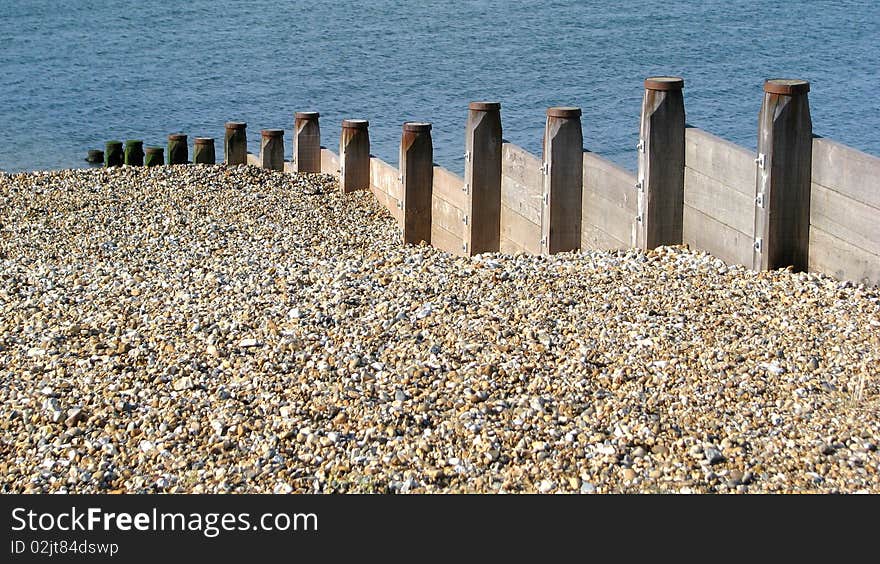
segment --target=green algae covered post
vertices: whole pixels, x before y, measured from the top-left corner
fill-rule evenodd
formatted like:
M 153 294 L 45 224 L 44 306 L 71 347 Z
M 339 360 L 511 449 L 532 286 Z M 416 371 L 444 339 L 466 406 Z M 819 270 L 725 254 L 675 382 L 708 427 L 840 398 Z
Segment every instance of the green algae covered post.
M 124 152 L 124 163 L 129 166 L 143 166 L 144 162 L 143 140 L 126 140 Z
M 188 161 L 188 156 L 187 135 L 180 133 L 168 134 L 167 152 L 168 150 L 167 161 L 169 165 L 182 164 L 186 164 Z
M 121 166 L 123 163 L 123 145 L 121 141 L 115 140 L 107 141 L 105 145 L 104 160 L 105 167 Z
M 145 166 L 150 167 L 160 166 L 164 164 L 164 148 L 159 146 L 150 146 L 145 148 Z
M 216 164 L 214 138 L 197 137 L 194 141 L 193 163 L 198 164 Z

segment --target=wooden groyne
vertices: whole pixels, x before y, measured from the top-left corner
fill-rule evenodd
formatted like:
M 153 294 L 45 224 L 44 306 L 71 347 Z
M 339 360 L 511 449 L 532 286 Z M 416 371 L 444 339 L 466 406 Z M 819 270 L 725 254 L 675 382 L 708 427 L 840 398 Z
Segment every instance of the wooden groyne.
M 246 124 L 227 122 L 223 156 L 226 164 L 250 164 L 276 170 L 335 173 L 344 192 L 369 189 L 400 225 L 403 243 L 426 242 L 445 251 L 466 256 L 487 252 L 546 254 L 582 249 L 653 248 L 662 245 L 685 244 L 758 271 L 788 267 L 825 273 L 841 279 L 880 285 L 880 159 L 813 134 L 808 99 L 810 84 L 802 80 L 770 79 L 765 82 L 757 136 L 757 152 L 745 149 L 685 123 L 684 80 L 678 77 L 652 77 L 645 80 L 635 175 L 583 147 L 580 108 L 548 108 L 541 157 L 503 140 L 500 102 L 472 102 L 467 109 L 465 132 L 465 174 L 463 178 L 433 163 L 431 124 L 407 122 L 402 127 L 398 167 L 371 155 L 367 120 L 343 120 L 338 154 L 320 145 L 319 113 L 297 112 L 292 137 L 294 161 L 285 163 L 283 130 L 262 130 L 261 155 L 246 154 Z

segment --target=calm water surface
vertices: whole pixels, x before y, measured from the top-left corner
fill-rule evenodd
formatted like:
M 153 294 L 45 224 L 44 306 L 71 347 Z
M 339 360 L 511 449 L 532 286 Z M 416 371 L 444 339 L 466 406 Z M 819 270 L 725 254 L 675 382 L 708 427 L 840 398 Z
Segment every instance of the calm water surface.
M 320 110 L 324 145 L 337 146 L 339 124 L 342 118 L 369 118 L 374 154 L 396 164 L 401 122 L 409 119 L 434 122 L 435 160 L 458 173 L 463 169 L 463 129 L 469 100 L 501 100 L 505 137 L 539 155 L 545 108 L 552 105 L 582 106 L 585 146 L 633 169 L 643 77 L 655 74 L 677 74 L 686 78 L 685 102 L 690 123 L 753 149 L 763 79 L 779 75 L 810 80 L 814 131 L 873 154 L 880 154 L 880 1 L 790 1 L 704 0 L 700 2 L 582 1 L 456 1 L 287 2 L 280 0 L 189 0 L 185 2 L 0 0 L 0 132 L 0 170 L 81 167 L 88 148 L 102 148 L 105 139 L 143 138 L 147 144 L 163 144 L 169 131 L 222 138 L 225 120 L 247 120 L 251 151 L 258 151 L 259 128 L 284 127 L 288 157 L 294 110 Z

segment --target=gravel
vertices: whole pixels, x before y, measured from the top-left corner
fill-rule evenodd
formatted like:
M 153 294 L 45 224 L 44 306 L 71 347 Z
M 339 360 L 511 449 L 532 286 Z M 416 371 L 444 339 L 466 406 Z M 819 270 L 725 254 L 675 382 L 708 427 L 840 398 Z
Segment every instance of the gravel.
M 461 259 L 425 246 L 401 246 L 397 225 L 368 192 L 341 196 L 331 176 L 272 173 L 254 167 L 192 166 L 39 172 L 0 176 L 0 492 L 583 492 L 880 492 L 879 291 L 820 275 L 785 272 L 755 273 L 681 246 L 638 251 L 566 253 L 549 257 L 495 254 Z

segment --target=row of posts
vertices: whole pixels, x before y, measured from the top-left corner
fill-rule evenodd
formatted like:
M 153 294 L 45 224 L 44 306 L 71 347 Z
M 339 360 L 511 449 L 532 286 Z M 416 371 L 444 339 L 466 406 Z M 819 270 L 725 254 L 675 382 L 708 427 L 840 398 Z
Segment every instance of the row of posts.
M 792 266 L 796 271 L 808 269 L 812 130 L 808 99 L 809 83 L 801 80 L 772 79 L 765 81 L 757 147 L 753 255 L 752 269 L 763 270 Z M 675 245 L 683 243 L 685 139 L 684 79 L 677 77 L 652 77 L 645 80 L 638 148 L 636 239 L 637 247 L 647 250 L 663 245 Z M 541 253 L 549 254 L 580 249 L 581 243 L 583 200 L 583 141 L 580 108 L 555 107 L 547 109 L 542 152 Z M 463 189 L 467 196 L 463 250 L 468 255 L 499 250 L 500 241 L 502 138 L 500 103 L 476 101 L 469 106 L 465 140 L 465 175 Z M 400 148 L 400 180 L 402 184 L 403 236 L 404 243 L 430 242 L 433 177 L 433 152 L 430 123 L 404 123 Z M 340 146 L 343 169 L 356 166 L 367 167 L 368 153 L 345 153 L 344 141 Z
M 797 80 L 767 79 L 760 116 L 756 171 L 753 269 L 760 270 L 791 266 L 797 270 L 806 270 L 808 257 L 812 129 L 808 102 L 809 82 Z M 683 243 L 685 143 L 685 112 L 682 91 L 685 82 L 679 77 L 652 77 L 645 80 L 638 150 L 636 245 L 644 250 Z M 554 107 L 547 109 L 542 152 L 541 234 L 540 249 L 547 255 L 581 248 L 583 193 L 583 141 L 580 108 Z M 501 104 L 496 102 L 474 102 L 469 105 L 465 139 L 465 176 L 462 188 L 466 195 L 463 251 L 469 255 L 500 250 L 502 145 Z M 399 158 L 403 243 L 431 242 L 433 182 L 433 148 L 430 123 L 408 122 L 403 124 Z M 343 120 L 339 148 L 341 190 L 345 193 L 370 187 L 370 144 L 367 120 Z M 299 172 L 321 172 L 319 112 L 296 112 L 293 140 L 295 169 Z M 230 165 L 247 164 L 246 123 L 226 122 L 223 160 Z M 284 168 L 284 131 L 280 129 L 261 130 L 260 165 L 276 171 Z M 120 142 L 108 143 L 107 164 L 138 164 L 143 155 L 139 141 L 128 141 L 123 152 Z M 168 139 L 168 164 L 187 163 L 186 135 L 173 133 Z M 213 138 L 196 138 L 193 162 L 214 164 Z M 162 147 L 147 147 L 143 165 L 162 164 Z

